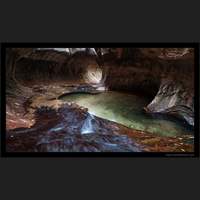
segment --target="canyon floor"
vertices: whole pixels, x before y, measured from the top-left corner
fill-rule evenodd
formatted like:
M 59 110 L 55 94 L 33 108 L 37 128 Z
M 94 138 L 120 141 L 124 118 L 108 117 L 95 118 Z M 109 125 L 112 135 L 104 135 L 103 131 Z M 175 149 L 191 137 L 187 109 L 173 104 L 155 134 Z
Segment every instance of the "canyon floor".
M 54 82 L 54 84 L 47 82 L 40 84 L 33 83 L 29 85 L 22 95 L 17 98 L 10 98 L 9 101 L 10 106 L 7 107 L 6 112 L 6 127 L 7 131 L 6 136 L 6 146 L 8 152 L 194 152 L 193 146 L 194 136 L 190 134 L 185 134 L 174 136 L 166 136 L 154 134 L 147 131 L 137 130 L 109 120 L 89 114 L 87 107 L 83 107 L 73 102 L 66 102 L 61 99 L 62 96 L 69 95 L 73 93 L 85 93 L 95 95 L 102 92 L 106 89 L 101 86 L 75 82 Z M 88 127 L 92 125 L 92 130 L 83 134 L 83 127 L 86 122 Z

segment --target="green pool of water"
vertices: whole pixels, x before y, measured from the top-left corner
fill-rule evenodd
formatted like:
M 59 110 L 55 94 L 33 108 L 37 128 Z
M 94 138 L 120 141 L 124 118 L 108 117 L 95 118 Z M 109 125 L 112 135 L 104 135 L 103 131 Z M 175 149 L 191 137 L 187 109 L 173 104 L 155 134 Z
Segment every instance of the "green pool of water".
M 143 112 L 142 109 L 145 106 L 151 101 L 151 99 L 135 94 L 126 93 L 111 91 L 95 95 L 89 94 L 71 94 L 64 97 L 61 99 L 70 102 L 74 102 L 81 106 L 88 108 L 90 113 L 99 117 L 107 119 L 124 125 L 131 128 L 139 130 L 146 131 L 156 134 L 168 136 L 172 136 L 186 134 L 191 134 L 192 132 L 191 130 L 187 129 L 181 123 L 167 119 L 164 119 L 160 117 L 153 117 Z

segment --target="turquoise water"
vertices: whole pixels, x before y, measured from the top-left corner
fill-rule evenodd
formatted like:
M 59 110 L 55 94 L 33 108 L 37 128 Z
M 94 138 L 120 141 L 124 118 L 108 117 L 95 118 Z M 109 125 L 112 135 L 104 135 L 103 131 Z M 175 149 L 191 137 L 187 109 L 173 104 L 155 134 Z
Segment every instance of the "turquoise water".
M 145 97 L 146 98 L 136 94 L 111 91 L 95 95 L 89 94 L 71 94 L 66 96 L 61 99 L 69 102 L 74 102 L 81 106 L 88 108 L 90 113 L 99 117 L 113 121 L 124 125 L 131 128 L 144 131 L 147 131 L 155 134 L 169 136 L 173 136 L 185 134 L 191 134 L 192 132 L 184 127 L 181 123 L 167 119 L 164 119 L 160 117 L 153 117 L 143 112 L 142 109 L 145 106 L 152 100 Z

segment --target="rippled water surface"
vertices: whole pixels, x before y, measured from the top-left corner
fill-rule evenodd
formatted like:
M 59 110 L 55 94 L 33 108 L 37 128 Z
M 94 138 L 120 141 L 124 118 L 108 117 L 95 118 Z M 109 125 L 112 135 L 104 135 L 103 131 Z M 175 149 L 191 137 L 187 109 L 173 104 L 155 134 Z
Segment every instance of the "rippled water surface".
M 153 117 L 150 115 L 143 112 L 142 109 L 145 106 L 151 101 L 151 99 L 135 94 L 126 93 L 109 91 L 107 92 L 95 95 L 89 94 L 71 94 L 64 97 L 61 99 L 63 100 L 71 102 L 73 101 L 81 106 L 88 108 L 90 113 L 97 116 L 119 123 L 131 128 L 146 131 L 157 134 L 161 135 L 172 136 L 184 134 L 191 134 L 192 131 L 185 127 L 178 121 L 167 119 L 160 116 L 158 117 Z

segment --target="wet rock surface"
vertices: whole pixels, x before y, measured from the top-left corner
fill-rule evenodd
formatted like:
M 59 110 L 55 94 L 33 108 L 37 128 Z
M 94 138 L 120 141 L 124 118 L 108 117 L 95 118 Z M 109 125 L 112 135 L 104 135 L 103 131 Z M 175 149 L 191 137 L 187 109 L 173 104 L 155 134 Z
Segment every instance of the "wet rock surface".
M 142 152 L 193 152 L 193 141 L 194 137 L 190 135 L 186 135 L 174 137 L 164 137 L 141 131 L 134 130 L 113 122 L 94 116 L 93 115 L 91 123 L 93 128 L 87 133 L 83 133 L 82 129 L 89 115 L 86 108 L 82 108 L 76 104 L 63 104 L 61 107 L 57 109 L 49 107 L 41 107 L 36 110 L 34 114 L 34 123 L 30 127 L 22 128 L 23 127 L 11 129 L 7 131 L 6 147 L 8 152 Z
M 57 110 L 47 107 L 42 107 L 36 110 L 35 115 L 35 124 L 29 128 L 23 128 L 13 129 L 7 132 L 7 151 L 22 152 L 64 152 L 131 152 L 138 152 L 142 150 L 137 143 L 136 143 L 126 135 L 120 135 L 120 131 L 118 127 L 111 122 L 98 118 L 93 118 L 92 124 L 93 128 L 93 132 L 86 134 L 81 134 L 81 129 L 83 125 L 89 114 L 84 110 L 80 108 L 75 105 L 70 105 L 66 104 Z

